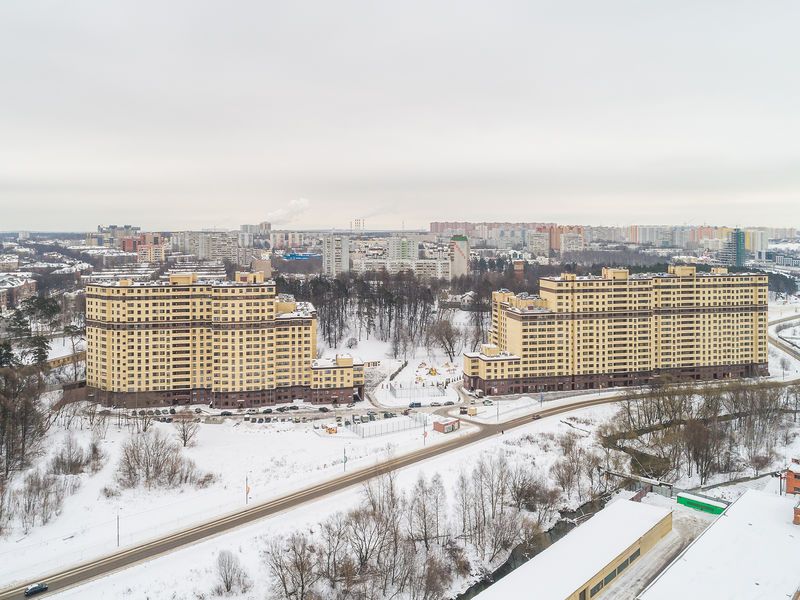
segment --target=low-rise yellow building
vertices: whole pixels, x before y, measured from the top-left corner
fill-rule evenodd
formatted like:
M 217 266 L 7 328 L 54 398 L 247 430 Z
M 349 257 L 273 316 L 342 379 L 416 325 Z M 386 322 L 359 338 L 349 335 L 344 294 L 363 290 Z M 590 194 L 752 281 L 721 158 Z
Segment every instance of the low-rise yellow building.
M 539 297 L 503 290 L 493 293 L 490 339 L 479 351 L 464 353 L 464 383 L 466 388 L 492 394 L 599 388 L 647 383 L 655 377 L 676 380 L 719 379 L 767 375 L 767 275 L 729 272 L 719 267 L 708 273 L 698 273 L 693 266 L 671 266 L 668 273 L 630 275 L 626 269 L 604 268 L 601 276 L 577 276 L 573 274 L 541 278 Z

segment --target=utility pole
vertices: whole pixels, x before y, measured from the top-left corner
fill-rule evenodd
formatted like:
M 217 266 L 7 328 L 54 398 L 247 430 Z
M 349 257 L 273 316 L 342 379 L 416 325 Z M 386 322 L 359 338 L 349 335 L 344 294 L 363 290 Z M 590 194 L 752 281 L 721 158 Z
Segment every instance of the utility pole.
M 116 523 L 117 527 L 117 546 L 119 549 L 120 545 L 120 510 L 118 506 Z
M 347 459 L 346 452 L 346 448 L 343 448 L 343 471 L 346 472 L 346 467 Z

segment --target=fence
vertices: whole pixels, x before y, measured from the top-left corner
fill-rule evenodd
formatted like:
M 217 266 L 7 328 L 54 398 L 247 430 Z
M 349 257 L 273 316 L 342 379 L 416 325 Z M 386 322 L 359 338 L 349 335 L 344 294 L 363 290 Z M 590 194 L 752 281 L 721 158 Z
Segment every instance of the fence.
M 426 428 L 430 420 L 429 414 L 421 413 L 413 413 L 408 416 L 377 420 L 359 424 L 351 424 L 348 428 L 354 433 L 362 438 L 374 437 L 409 430 Z

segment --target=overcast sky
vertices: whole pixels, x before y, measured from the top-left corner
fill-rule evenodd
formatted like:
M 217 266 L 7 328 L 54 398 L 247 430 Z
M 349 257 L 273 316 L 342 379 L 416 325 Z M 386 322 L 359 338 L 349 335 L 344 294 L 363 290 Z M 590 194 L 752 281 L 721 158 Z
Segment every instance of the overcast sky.
M 660 223 L 800 226 L 800 4 L 796 0 L 739 2 L 731 0 L 587 1 L 291 1 L 3 0 L 0 4 L 0 230 L 87 230 L 101 223 L 133 223 L 148 229 L 226 227 L 272 219 L 286 227 L 346 227 L 353 218 L 364 217 L 368 227 L 425 228 L 430 220 L 515 220 L 594 224 Z

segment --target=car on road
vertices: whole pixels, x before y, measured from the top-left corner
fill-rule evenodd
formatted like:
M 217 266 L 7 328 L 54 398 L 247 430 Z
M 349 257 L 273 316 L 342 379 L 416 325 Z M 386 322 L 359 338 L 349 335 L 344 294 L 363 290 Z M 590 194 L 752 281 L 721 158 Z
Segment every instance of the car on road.
M 537 420 L 541 418 L 541 414 L 540 414 L 537 413 L 532 415 L 532 420 Z
M 356 405 L 355 404 L 351 402 L 346 405 L 347 408 L 352 408 Z
M 459 413 L 460 415 L 464 415 L 468 414 L 468 410 L 467 407 L 463 406 L 461 408 L 460 406 Z
M 318 408 L 319 412 L 327 413 L 331 410 L 327 407 L 323 406 Z
M 432 402 L 431 402 L 430 406 L 433 407 L 441 407 L 442 405 L 440 402 L 436 401 Z
M 266 408 L 262 410 L 262 414 L 270 414 L 274 411 L 270 408 Z
M 220 416 L 233 416 L 233 413 L 230 411 L 222 411 L 220 414 Z
M 195 408 L 194 411 L 196 414 L 200 414 L 202 411 L 202 409 L 198 407 L 199 408 Z
M 492 406 L 493 404 L 492 400 L 486 399 L 485 399 L 482 404 L 485 406 Z
M 293 404 L 288 407 L 290 411 L 291 410 L 299 410 L 299 406 Z
M 408 409 L 404 409 L 402 412 L 402 413 L 404 416 L 408 416 L 410 414 L 410 410 Z
M 454 401 L 451 401 L 449 400 L 443 403 L 445 404 L 443 405 L 448 406 L 453 406 L 455 404 Z
M 421 402 L 411 402 L 408 407 L 411 408 L 421 408 Z
M 24 597 L 29 597 L 41 593 L 48 591 L 48 585 L 43 582 L 38 582 L 27 586 L 24 591 Z

